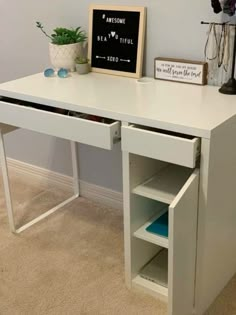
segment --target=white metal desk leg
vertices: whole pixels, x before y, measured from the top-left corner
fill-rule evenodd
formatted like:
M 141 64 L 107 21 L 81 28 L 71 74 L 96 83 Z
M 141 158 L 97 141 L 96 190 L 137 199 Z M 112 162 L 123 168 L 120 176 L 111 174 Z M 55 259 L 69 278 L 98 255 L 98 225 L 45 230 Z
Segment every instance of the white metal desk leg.
M 20 227 L 16 229 L 15 227 L 14 218 L 10 188 L 6 157 L 5 152 L 4 142 L 3 135 L 0 129 L 0 161 L 2 168 L 2 172 L 5 191 L 6 200 L 8 216 L 9 220 L 10 227 L 12 232 L 19 233 L 23 232 L 25 230 L 40 221 L 62 208 L 69 203 L 74 200 L 79 196 L 79 187 L 78 168 L 77 143 L 71 141 L 71 154 L 72 158 L 73 178 L 74 194 L 70 197 L 56 206 L 42 214 L 37 217 L 29 222 Z
M 72 160 L 73 178 L 73 186 L 74 192 L 73 196 L 72 196 L 53 208 L 49 210 L 45 213 L 39 216 L 28 223 L 17 229 L 16 232 L 19 233 L 23 231 L 29 227 L 45 218 L 51 214 L 62 208 L 69 203 L 74 200 L 79 196 L 79 191 L 78 164 L 77 144 L 78 143 L 71 141 L 71 156 Z
M 78 158 L 78 153 L 77 148 L 78 150 L 78 144 L 76 142 L 72 141 L 71 142 L 71 154 L 72 160 L 73 178 L 73 185 L 74 193 L 78 198 L 79 194 L 79 175 Z
M 8 217 L 9 221 L 10 228 L 12 232 L 16 232 L 16 230 L 14 220 L 13 208 L 11 194 L 9 179 L 7 163 L 6 155 L 5 151 L 4 140 L 3 135 L 1 129 L 0 131 L 0 162 L 2 170 L 3 183 L 4 187 L 6 204 Z

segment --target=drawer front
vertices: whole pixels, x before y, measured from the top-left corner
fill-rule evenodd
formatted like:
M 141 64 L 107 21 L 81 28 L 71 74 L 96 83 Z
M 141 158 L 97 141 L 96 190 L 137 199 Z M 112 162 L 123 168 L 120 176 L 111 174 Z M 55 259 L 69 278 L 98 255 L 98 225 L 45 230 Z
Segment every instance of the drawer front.
M 106 124 L 60 114 L 40 110 L 28 107 L 13 104 L 2 101 L 0 104 L 1 122 L 7 124 L 34 131 L 58 137 L 94 146 L 111 150 L 114 143 L 120 139 L 120 122 L 114 122 L 110 124 Z
M 132 153 L 148 157 L 171 163 L 193 168 L 195 167 L 197 157 L 200 151 L 200 139 L 198 138 L 189 139 L 184 137 L 174 136 L 162 133 L 137 128 L 132 125 L 130 126 L 122 126 L 122 150 Z

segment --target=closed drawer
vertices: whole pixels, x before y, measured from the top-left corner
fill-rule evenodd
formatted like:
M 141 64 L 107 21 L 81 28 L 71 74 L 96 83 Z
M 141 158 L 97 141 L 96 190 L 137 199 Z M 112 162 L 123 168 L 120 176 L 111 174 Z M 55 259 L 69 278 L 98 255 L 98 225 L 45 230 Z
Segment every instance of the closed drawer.
M 132 125 L 128 126 L 122 126 L 122 150 L 132 153 L 160 160 L 175 164 L 184 166 L 194 168 L 196 164 L 196 160 L 200 152 L 200 139 L 196 138 L 169 132 L 168 134 L 163 131 L 153 129 L 151 130 L 143 129 L 143 127 Z
M 109 121 L 109 123 L 102 123 L 81 118 L 74 117 L 25 106 L 19 105 L 4 101 L 0 101 L 1 122 L 3 123 L 38 132 L 62 138 L 98 147 L 111 150 L 115 142 L 119 141 L 120 137 L 120 122 L 116 121 Z

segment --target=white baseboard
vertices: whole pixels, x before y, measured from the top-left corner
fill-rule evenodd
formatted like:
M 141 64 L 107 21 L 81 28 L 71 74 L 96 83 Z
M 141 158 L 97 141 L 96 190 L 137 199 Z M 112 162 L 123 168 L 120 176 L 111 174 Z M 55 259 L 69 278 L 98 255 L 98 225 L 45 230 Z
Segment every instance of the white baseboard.
M 19 174 L 26 176 L 30 176 L 31 179 L 47 186 L 54 185 L 58 185 L 68 190 L 73 190 L 73 184 L 72 177 L 68 176 L 58 173 L 36 166 L 23 162 L 13 159 L 7 158 L 9 169 Z M 121 210 L 123 209 L 123 197 L 122 193 L 118 192 L 99 186 L 80 180 L 80 195 L 86 198 L 90 199 L 103 205 Z

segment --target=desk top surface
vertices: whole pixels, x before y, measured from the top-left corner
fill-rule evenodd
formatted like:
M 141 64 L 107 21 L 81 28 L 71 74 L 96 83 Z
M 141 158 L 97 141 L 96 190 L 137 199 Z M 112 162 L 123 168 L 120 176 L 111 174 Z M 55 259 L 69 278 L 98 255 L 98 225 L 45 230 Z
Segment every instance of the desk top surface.
M 209 138 L 213 130 L 236 114 L 236 96 L 223 95 L 218 92 L 218 88 L 207 86 L 200 86 L 156 80 L 149 78 L 144 78 L 142 84 L 135 79 L 92 73 L 85 75 L 71 74 L 67 79 L 61 79 L 57 77 L 49 78 L 45 78 L 42 73 L 0 84 L 0 95 L 43 104 L 47 105 L 110 118 L 123 121 L 189 134 L 202 137 Z

